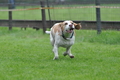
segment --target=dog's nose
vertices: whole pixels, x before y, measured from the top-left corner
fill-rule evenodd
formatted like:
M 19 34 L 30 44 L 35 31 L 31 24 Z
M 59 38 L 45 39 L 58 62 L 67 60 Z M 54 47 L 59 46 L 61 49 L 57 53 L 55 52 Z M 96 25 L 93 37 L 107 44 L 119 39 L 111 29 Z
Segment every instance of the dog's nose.
M 72 27 L 74 25 L 70 24 L 69 27 Z

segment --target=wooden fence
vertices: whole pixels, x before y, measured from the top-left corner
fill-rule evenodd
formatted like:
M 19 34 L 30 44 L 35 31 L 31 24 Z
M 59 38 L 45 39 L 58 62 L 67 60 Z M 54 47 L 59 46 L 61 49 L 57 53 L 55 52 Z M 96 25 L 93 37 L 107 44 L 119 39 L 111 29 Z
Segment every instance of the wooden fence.
M 40 2 L 41 8 L 42 20 L 12 20 L 12 8 L 10 3 L 9 6 L 9 12 L 8 10 L 9 16 L 9 20 L 0 20 L 0 26 L 8 26 L 10 31 L 11 29 L 12 31 L 12 27 L 13 27 L 30 28 L 28 27 L 32 28 L 35 28 L 36 30 L 43 29 L 43 32 L 45 32 L 46 28 L 50 28 L 54 23 L 59 22 L 63 22 L 59 20 L 60 21 L 54 20 L 46 20 L 45 12 L 46 11 L 44 10 L 49 8 L 49 6 L 46 8 L 43 1 Z M 120 30 L 120 21 L 101 21 L 100 14 L 100 9 L 99 4 L 100 6 L 99 0 L 95 0 L 96 2 L 96 7 L 97 5 L 96 10 L 96 21 L 74 21 L 74 22 L 83 24 L 82 25 L 82 29 L 97 29 L 97 30 L 98 35 L 101 31 L 101 29 L 113 29 Z M 49 16 L 50 18 L 50 15 Z

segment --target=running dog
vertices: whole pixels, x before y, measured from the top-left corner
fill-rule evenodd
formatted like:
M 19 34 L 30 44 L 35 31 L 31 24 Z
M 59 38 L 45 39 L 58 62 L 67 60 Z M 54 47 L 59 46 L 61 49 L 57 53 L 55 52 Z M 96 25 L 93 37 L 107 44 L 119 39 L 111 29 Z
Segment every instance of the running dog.
M 64 56 L 68 55 L 70 58 L 74 58 L 74 55 L 71 54 L 71 46 L 74 44 L 75 40 L 75 33 L 74 29 L 80 30 L 79 29 L 81 28 L 81 24 L 79 24 L 81 23 L 77 24 L 70 20 L 68 20 L 66 21 L 54 24 L 52 28 L 51 27 L 51 31 L 46 31 L 47 34 L 50 34 L 50 41 L 53 47 L 54 56 L 53 60 L 55 60 L 59 58 L 58 52 L 58 48 L 61 47 L 62 47 L 66 48 L 66 52 L 63 53 Z

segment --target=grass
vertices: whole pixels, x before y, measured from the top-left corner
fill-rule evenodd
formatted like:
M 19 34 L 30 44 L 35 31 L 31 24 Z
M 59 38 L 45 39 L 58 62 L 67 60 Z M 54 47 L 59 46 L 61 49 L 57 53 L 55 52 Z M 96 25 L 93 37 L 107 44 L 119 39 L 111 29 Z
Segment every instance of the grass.
M 60 56 L 59 60 L 52 60 L 53 58 L 52 48 L 49 41 L 49 35 L 45 34 L 42 33 L 42 30 L 36 31 L 30 28 L 25 31 L 18 28 L 13 28 L 13 30 L 12 31 L 8 31 L 8 29 L 4 27 L 0 27 L 0 73 L 0 79 L 3 80 L 119 80 L 120 78 L 120 54 L 119 56 L 120 50 L 119 51 L 120 45 L 120 35 L 119 37 L 120 32 L 118 31 L 110 31 L 112 30 L 103 31 L 101 35 L 97 35 L 95 30 L 82 30 L 76 31 L 76 41 L 72 48 L 72 52 L 75 56 L 75 58 L 74 59 L 70 59 L 67 55 L 65 58 L 62 54 L 63 53 L 65 49 L 64 48 L 60 48 L 59 50 L 59 54 Z
M 95 21 L 96 19 L 96 14 L 95 10 L 96 12 L 95 8 L 82 8 L 78 9 L 51 9 L 50 11 L 51 15 L 51 19 L 54 20 L 84 20 L 82 21 L 86 20 L 90 20 Z M 32 20 L 39 20 L 43 19 L 41 17 L 41 10 L 31 10 L 27 11 L 14 11 L 13 14 L 13 19 L 17 19 Z M 101 20 L 104 21 L 120 21 L 119 15 L 120 13 L 119 9 L 113 8 L 102 8 L 101 11 Z M 0 18 L 1 19 L 8 19 L 8 12 L 0 12 L 0 15 L 2 15 Z M 20 9 L 29 8 L 40 7 L 38 6 L 26 6 L 28 7 L 20 6 L 16 6 L 16 9 Z M 68 7 L 74 6 L 72 7 L 79 6 L 95 6 L 91 4 L 92 5 L 67 5 L 67 7 L 70 6 Z M 101 4 L 104 6 L 119 6 L 119 4 Z M 48 14 L 48 10 L 46 10 L 46 19 L 49 20 Z M 60 6 L 56 6 L 59 7 L 63 7 L 66 5 L 58 5 Z M 0 9 L 6 9 L 8 8 L 2 7 L 0 7 Z M 54 7 L 56 7 L 55 5 Z

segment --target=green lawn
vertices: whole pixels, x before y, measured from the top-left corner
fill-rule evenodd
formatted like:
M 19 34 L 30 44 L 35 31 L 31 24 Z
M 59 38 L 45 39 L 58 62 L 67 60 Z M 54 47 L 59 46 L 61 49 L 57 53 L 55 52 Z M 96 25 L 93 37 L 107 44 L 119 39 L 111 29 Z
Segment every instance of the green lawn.
M 84 20 L 82 21 L 86 20 L 90 20 L 95 21 L 96 19 L 96 9 L 94 8 L 82 8 L 78 9 L 51 9 L 50 11 L 51 15 L 51 19 L 54 20 Z M 32 20 L 39 20 L 43 19 L 41 17 L 41 10 L 31 10 L 27 11 L 14 11 L 13 14 L 13 19 L 17 19 Z M 104 21 L 120 21 L 120 9 L 118 8 L 119 9 L 111 8 L 113 9 L 109 8 L 102 8 L 101 11 L 101 20 Z M 0 12 L 1 17 L 0 18 L 1 19 L 8 19 L 8 12 Z M 25 7 L 23 6 L 19 7 L 21 6 L 16 6 L 16 9 L 20 9 L 29 8 L 40 7 L 38 6 L 29 6 Z M 67 5 L 67 7 L 71 7 L 74 6 L 72 7 L 78 6 L 76 7 L 80 6 L 94 6 L 94 4 L 92 5 L 93 4 L 89 5 Z M 104 4 L 101 6 L 120 6 L 119 4 Z M 48 10 L 46 10 L 46 17 L 47 21 L 49 19 L 48 14 Z M 65 5 L 59 5 L 57 6 L 52 6 L 55 7 L 65 7 Z M 0 7 L 0 9 L 7 9 L 4 7 Z
M 63 53 L 65 49 L 64 48 L 60 48 L 59 53 L 60 57 L 59 60 L 52 60 L 53 58 L 52 47 L 49 41 L 49 35 L 45 34 L 42 33 L 42 30 L 37 31 L 30 28 L 25 31 L 26 30 L 20 30 L 20 28 L 15 28 L 11 31 L 8 30 L 8 28 L 2 27 L 0 27 L 0 73 L 0 80 L 119 80 L 120 78 L 120 35 L 119 37 L 120 33 L 119 31 L 113 31 L 109 30 L 105 31 L 102 31 L 102 34 L 98 35 L 97 35 L 95 30 L 82 30 L 76 31 L 76 41 L 72 48 L 72 52 L 75 56 L 75 58 L 74 59 L 70 59 L 67 55 L 65 58 L 62 54 Z

